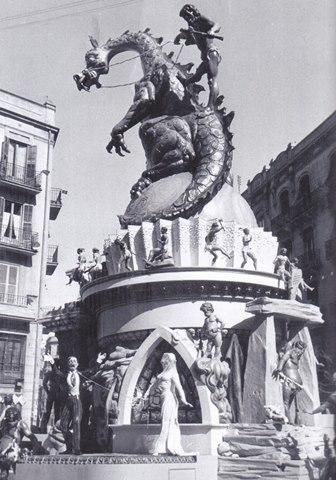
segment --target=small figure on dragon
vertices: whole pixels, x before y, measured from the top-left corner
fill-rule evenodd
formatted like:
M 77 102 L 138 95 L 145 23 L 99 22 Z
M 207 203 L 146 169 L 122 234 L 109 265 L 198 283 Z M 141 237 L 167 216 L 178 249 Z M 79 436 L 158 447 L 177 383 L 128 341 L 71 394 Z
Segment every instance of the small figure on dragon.
M 200 212 L 205 205 L 214 197 L 228 179 L 232 161 L 232 135 L 229 129 L 234 113 L 226 114 L 221 105 L 224 97 L 218 95 L 218 88 L 216 79 L 218 66 L 220 59 L 218 51 L 212 44 L 214 38 L 221 38 L 213 34 L 219 30 L 214 23 L 200 15 L 198 11 L 189 5 L 181 9 L 181 14 L 188 22 L 191 28 L 180 33 L 175 40 L 185 39 L 187 44 L 196 44 L 201 51 L 202 63 L 194 75 L 189 72 L 193 64 L 182 65 L 173 61 L 172 54 L 166 55 L 161 48 L 162 38 L 156 39 L 149 33 L 149 29 L 135 33 L 125 32 L 119 37 L 100 46 L 96 40 L 90 37 L 93 48 L 86 53 L 86 66 L 81 75 L 73 75 L 79 90 L 89 91 L 91 86 L 101 87 L 99 80 L 101 75 L 108 73 L 111 59 L 117 54 L 129 50 L 138 51 L 141 61 L 144 75 L 135 85 L 135 94 L 133 103 L 124 117 L 112 130 L 111 139 L 106 148 L 111 154 L 114 150 L 119 155 L 124 157 L 124 152 L 129 153 L 124 137 L 125 132 L 140 123 L 139 135 L 145 151 L 147 162 L 146 169 L 131 190 L 131 197 L 134 202 L 149 185 L 161 179 L 183 172 L 190 172 L 192 176 L 190 183 L 182 194 L 168 206 L 153 217 L 141 220 L 155 220 L 159 218 L 172 219 L 179 217 L 188 218 Z M 204 88 L 196 83 L 207 72 L 210 91 L 208 106 L 201 105 L 197 96 Z

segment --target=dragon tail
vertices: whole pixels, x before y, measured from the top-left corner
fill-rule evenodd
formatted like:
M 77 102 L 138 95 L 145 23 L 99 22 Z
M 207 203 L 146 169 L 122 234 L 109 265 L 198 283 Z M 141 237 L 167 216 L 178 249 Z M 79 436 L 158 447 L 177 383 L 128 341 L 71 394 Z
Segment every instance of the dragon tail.
M 228 117 L 231 124 L 233 116 L 233 112 L 226 116 L 220 115 L 220 111 L 218 113 L 205 111 L 197 114 L 197 128 L 194 134 L 195 164 L 192 181 L 180 197 L 168 208 L 162 212 L 161 218 L 172 219 L 179 217 L 188 218 L 199 213 L 206 204 L 214 197 L 229 178 L 232 161 L 232 151 L 234 148 L 231 143 L 232 135 L 228 128 Z

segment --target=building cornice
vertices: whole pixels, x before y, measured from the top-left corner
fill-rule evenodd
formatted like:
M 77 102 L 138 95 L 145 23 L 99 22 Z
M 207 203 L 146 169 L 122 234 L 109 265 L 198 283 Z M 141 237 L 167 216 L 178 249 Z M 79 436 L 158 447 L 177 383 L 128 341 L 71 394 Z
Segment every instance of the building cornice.
M 301 154 L 305 150 L 310 147 L 327 134 L 331 131 L 336 128 L 336 110 L 324 121 L 305 137 L 294 147 L 293 147 L 292 151 L 294 158 Z
M 54 137 L 54 142 L 56 142 L 59 132 L 59 128 L 53 125 L 37 120 L 25 115 L 0 107 L 0 115 L 20 121 L 35 127 L 41 130 L 47 131 L 52 133 Z
M 245 199 L 248 198 L 251 193 L 255 194 L 259 192 L 273 179 L 277 176 L 282 174 L 289 166 L 294 164 L 299 157 L 322 139 L 332 132 L 336 130 L 336 110 L 311 132 L 306 136 L 295 146 L 279 153 L 275 160 L 271 162 L 268 168 L 265 166 L 262 171 L 258 172 L 248 183 L 248 188 L 241 194 Z M 259 179 L 259 185 L 256 184 Z M 288 157 L 284 160 L 284 156 Z

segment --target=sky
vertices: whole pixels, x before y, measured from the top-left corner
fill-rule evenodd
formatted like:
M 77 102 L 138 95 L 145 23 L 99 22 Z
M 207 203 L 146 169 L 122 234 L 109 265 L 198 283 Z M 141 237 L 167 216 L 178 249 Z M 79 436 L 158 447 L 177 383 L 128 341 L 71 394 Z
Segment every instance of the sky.
M 56 145 L 52 180 L 53 186 L 67 190 L 62 209 L 56 221 L 50 223 L 50 244 L 59 244 L 59 264 L 53 276 L 47 278 L 44 305 L 57 306 L 78 297 L 78 285 L 66 286 L 65 271 L 75 265 L 77 247 L 84 247 L 89 253 L 93 247 L 102 248 L 104 239 L 118 229 L 117 215 L 123 213 L 129 201 L 129 191 L 144 169 L 145 159 L 136 126 L 124 135 L 131 153 L 123 158 L 105 151 L 111 129 L 124 115 L 132 103 L 134 86 L 94 89 L 89 93 L 78 91 L 72 79 L 73 73 L 80 73 L 85 66 L 84 55 L 91 47 L 87 36 L 92 35 L 101 43 L 118 36 L 126 30 L 135 31 L 149 27 L 154 34 L 172 42 L 179 29 L 186 26 L 178 14 L 185 1 L 177 0 L 1 0 L 0 27 L 0 88 L 43 103 L 47 98 L 56 104 L 56 121 L 60 134 Z M 203 14 L 220 24 L 224 42 L 218 42 L 222 57 L 219 74 L 219 84 L 227 109 L 236 111 L 231 128 L 234 134 L 234 151 L 233 174 L 242 178 L 242 186 L 291 143 L 295 145 L 335 110 L 336 100 L 335 28 L 336 2 L 331 0 L 194 0 L 195 4 Z M 99 78 L 104 86 L 128 83 L 141 79 L 140 60 L 136 59 L 111 68 L 109 75 Z M 199 64 L 199 53 L 194 45 L 182 49 L 179 62 Z M 119 61 L 134 56 L 134 52 L 125 52 L 114 60 Z M 167 53 L 171 51 L 179 52 L 179 48 L 171 43 L 164 47 Z

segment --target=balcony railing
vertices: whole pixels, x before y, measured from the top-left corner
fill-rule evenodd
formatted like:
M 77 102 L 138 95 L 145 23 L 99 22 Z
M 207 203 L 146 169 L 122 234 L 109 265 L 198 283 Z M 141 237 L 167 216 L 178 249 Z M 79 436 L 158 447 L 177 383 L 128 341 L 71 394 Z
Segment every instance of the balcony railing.
M 58 263 L 58 245 L 49 245 L 48 248 L 48 252 L 47 261 L 50 263 Z
M 49 245 L 48 248 L 47 265 L 47 269 L 46 271 L 47 275 L 52 275 L 58 265 L 58 245 Z
M 62 206 L 62 198 L 63 194 L 67 194 L 67 191 L 57 188 L 52 188 L 51 190 L 50 203 L 50 220 L 55 220 L 57 217 L 60 210 Z
M 21 296 L 10 294 L 0 293 L 0 303 L 21 306 L 26 306 L 28 305 L 27 296 Z
M 57 188 L 52 188 L 51 191 L 50 201 L 51 205 L 61 207 L 62 205 L 62 194 L 65 192 L 61 189 Z
M 324 197 L 323 188 L 319 187 L 312 191 L 309 196 L 300 198 L 293 204 L 289 208 L 287 212 L 283 212 L 272 218 L 271 222 L 272 224 L 272 229 L 278 231 L 279 229 L 290 230 L 292 224 L 297 225 L 316 216 L 317 210 L 324 206 L 325 199 Z
M 2 227 L 0 234 L 0 245 L 6 245 L 12 248 L 17 249 L 27 250 L 33 253 L 36 253 L 36 250 L 40 245 L 38 241 L 38 234 L 26 229 Z
M 276 232 L 280 229 L 281 230 L 290 230 L 290 211 L 287 211 L 289 212 L 279 214 L 275 217 L 272 218 L 271 223 L 272 227 L 272 231 Z
M 1 362 L 0 365 L 0 384 L 15 384 L 17 380 L 22 379 L 24 375 L 24 364 L 13 363 L 10 365 L 5 364 Z
M 324 189 L 319 187 L 310 192 L 310 194 L 305 197 L 302 197 L 297 200 L 291 208 L 291 216 L 294 222 L 296 221 L 300 221 L 302 218 L 314 216 L 319 208 L 323 207 L 325 202 Z
M 31 188 L 40 191 L 41 189 L 41 173 L 36 174 L 35 170 L 31 170 L 26 167 L 5 162 L 6 163 L 0 163 L 0 179 L 25 187 Z

